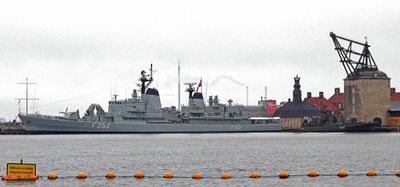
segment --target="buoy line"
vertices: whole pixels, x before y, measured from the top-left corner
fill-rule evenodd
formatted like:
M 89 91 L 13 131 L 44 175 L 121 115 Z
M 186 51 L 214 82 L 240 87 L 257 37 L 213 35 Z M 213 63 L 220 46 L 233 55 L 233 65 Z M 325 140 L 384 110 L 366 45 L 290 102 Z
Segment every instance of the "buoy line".
M 141 179 L 145 178 L 152 179 L 194 179 L 198 180 L 203 179 L 225 179 L 223 180 L 249 178 L 249 180 L 255 179 L 266 178 L 281 178 L 283 179 L 295 177 L 335 177 L 364 176 L 368 177 L 391 176 L 396 176 L 400 177 L 398 170 L 396 173 L 378 173 L 374 170 L 368 170 L 367 173 L 350 173 L 344 170 L 341 170 L 337 173 L 318 173 L 314 169 L 305 174 L 290 174 L 286 171 L 282 171 L 278 174 L 268 175 L 261 175 L 257 172 L 253 172 L 248 175 L 244 176 L 245 175 L 236 176 L 226 172 L 219 173 L 214 176 L 208 176 L 198 172 L 193 174 L 192 176 L 188 175 L 182 176 L 176 176 L 171 172 L 167 172 L 162 175 L 146 175 L 142 172 L 139 171 L 132 175 L 118 175 L 113 172 L 108 172 L 104 175 L 89 175 L 84 172 L 80 172 L 76 175 L 59 176 L 54 172 L 49 173 L 49 175 L 43 176 L 45 175 L 37 176 L 41 179 L 56 180 L 72 178 L 76 178 L 82 180 L 89 178 L 104 178 L 108 179 L 123 178 L 132 178 Z

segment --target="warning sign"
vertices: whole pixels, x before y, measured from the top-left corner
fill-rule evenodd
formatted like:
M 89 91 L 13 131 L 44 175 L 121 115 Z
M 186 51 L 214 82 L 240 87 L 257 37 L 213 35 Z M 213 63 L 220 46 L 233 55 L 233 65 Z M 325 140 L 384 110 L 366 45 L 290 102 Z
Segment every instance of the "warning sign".
M 14 163 L 8 163 L 7 166 L 7 170 L 6 175 L 10 176 L 23 177 L 27 176 L 36 175 L 36 164 Z

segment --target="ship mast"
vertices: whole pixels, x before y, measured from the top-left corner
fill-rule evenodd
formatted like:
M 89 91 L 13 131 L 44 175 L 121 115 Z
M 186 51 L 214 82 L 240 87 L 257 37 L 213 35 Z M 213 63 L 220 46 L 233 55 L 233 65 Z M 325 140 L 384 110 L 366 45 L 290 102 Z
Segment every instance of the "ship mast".
M 153 70 L 152 65 L 151 63 L 150 71 L 150 75 L 146 75 L 146 71 L 145 73 L 144 69 L 141 73 L 142 77 L 138 80 L 140 80 L 142 84 L 141 85 L 141 94 L 145 94 L 146 90 L 151 83 L 152 83 L 153 79 L 152 74 L 153 76 Z M 147 84 L 145 83 L 148 82 Z
M 182 110 L 181 109 L 180 98 L 180 62 L 178 59 L 178 111 Z
M 114 101 L 117 101 L 117 97 L 120 95 L 117 95 L 116 84 L 116 80 L 115 82 L 114 89 L 114 93 L 113 98 L 114 96 Z
M 248 86 L 246 84 L 246 104 L 248 107 Z
M 26 115 L 27 115 L 29 110 L 28 105 L 28 100 L 40 100 L 37 98 L 29 98 L 28 91 L 28 85 L 33 84 L 37 84 L 35 83 L 28 82 L 28 78 L 26 78 L 26 81 L 21 83 L 16 83 L 19 84 L 25 84 L 26 88 L 26 97 L 24 98 L 15 98 L 15 100 L 25 100 L 26 104 Z

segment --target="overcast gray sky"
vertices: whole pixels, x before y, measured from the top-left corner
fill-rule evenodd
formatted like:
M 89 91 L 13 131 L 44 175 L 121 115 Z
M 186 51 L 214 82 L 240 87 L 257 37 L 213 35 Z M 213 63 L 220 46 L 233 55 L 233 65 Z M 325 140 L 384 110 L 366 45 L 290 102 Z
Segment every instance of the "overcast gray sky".
M 151 62 L 157 71 L 153 85 L 160 91 L 163 106 L 177 105 L 177 62 L 181 61 L 182 81 L 198 81 L 202 77 L 204 83 L 208 82 L 207 95 L 218 95 L 223 103 L 230 99 L 242 104 L 246 104 L 246 89 L 241 83 L 249 86 L 249 103 L 255 105 L 264 92 L 264 86 L 268 86 L 268 98 L 284 101 L 291 97 L 293 87 L 293 78 L 297 73 L 301 78 L 303 98 L 309 90 L 316 96 L 320 90 L 328 96 L 332 95 L 334 88 L 339 86 L 343 91 L 343 80 L 345 73 L 339 61 L 328 33 L 332 31 L 338 35 L 361 41 L 367 36 L 371 51 L 379 68 L 391 77 L 391 85 L 399 89 L 400 81 L 399 73 L 400 67 L 400 1 L 392 0 L 378 1 L 350 0 L 323 1 L 319 0 L 243 1 L 224 0 L 180 1 L 171 0 L 151 1 L 99 1 L 65 0 L 67 1 L 41 0 L 31 1 L 5 0 L 0 2 L 0 84 L 1 88 L 0 107 L 0 116 L 12 120 L 18 112 L 18 102 L 13 98 L 24 97 L 25 87 L 15 83 L 24 81 L 26 76 L 38 85 L 31 86 L 29 95 L 40 99 L 35 105 L 35 110 L 43 114 L 57 114 L 67 107 L 71 110 L 79 109 L 83 113 L 91 103 L 99 103 L 107 110 L 107 103 L 110 98 L 110 85 L 117 85 L 117 93 L 122 100 L 136 87 L 136 83 L 142 69 L 148 69 Z M 187 102 L 187 95 L 182 90 L 182 103 Z M 21 101 L 21 110 L 25 104 Z

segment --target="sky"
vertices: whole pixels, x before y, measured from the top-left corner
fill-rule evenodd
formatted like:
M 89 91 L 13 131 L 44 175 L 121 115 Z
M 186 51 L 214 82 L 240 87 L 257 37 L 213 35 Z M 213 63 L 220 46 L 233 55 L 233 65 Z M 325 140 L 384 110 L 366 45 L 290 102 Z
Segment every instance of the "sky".
M 326 1 L 320 0 L 243 1 L 227 0 L 210 0 L 194 1 L 188 0 L 130 1 L 48 0 L 25 1 L 17 0 L 2 0 L 0 4 L 0 116 L 9 120 L 14 119 L 19 110 L 18 98 L 25 98 L 25 85 L 16 84 L 26 79 L 37 84 L 29 86 L 29 96 L 40 100 L 29 102 L 29 111 L 52 115 L 57 115 L 68 107 L 69 111 L 81 110 L 81 116 L 91 103 L 99 103 L 106 111 L 112 94 L 117 93 L 120 100 L 130 97 L 132 90 L 136 89 L 141 70 L 148 70 L 152 63 L 155 70 L 152 86 L 159 90 L 163 107 L 177 106 L 178 100 L 177 66 L 179 61 L 181 65 L 181 82 L 196 82 L 203 79 L 203 91 L 206 96 L 218 95 L 222 103 L 226 103 L 231 98 L 235 103 L 246 104 L 246 86 L 249 87 L 249 105 L 255 105 L 267 88 L 267 98 L 280 102 L 292 97 L 293 77 L 299 74 L 304 98 L 309 91 L 315 96 L 322 90 L 327 98 L 332 95 L 336 86 L 343 90 L 343 80 L 346 75 L 328 33 L 333 32 L 337 35 L 364 42 L 366 37 L 371 46 L 370 50 L 380 70 L 385 72 L 391 79 L 391 86 L 400 89 L 400 78 L 398 74 L 400 67 L 400 0 L 387 0 L 383 1 L 347 0 Z M 187 94 L 182 83 L 181 96 L 181 104 L 187 104 Z M 20 101 L 20 110 L 25 112 L 25 103 Z

